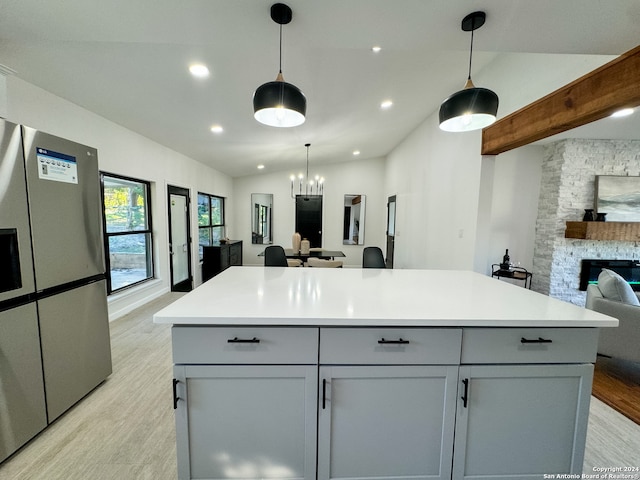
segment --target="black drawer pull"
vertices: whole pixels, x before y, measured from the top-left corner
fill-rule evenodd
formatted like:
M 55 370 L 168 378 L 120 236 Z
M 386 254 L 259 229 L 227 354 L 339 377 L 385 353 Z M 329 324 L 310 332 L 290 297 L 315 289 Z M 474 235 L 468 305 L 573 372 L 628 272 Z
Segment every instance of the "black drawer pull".
M 322 384 L 322 409 L 325 409 L 326 407 L 326 383 L 327 383 L 326 379 L 323 379 Z
M 174 378 L 173 381 L 173 406 L 174 410 L 177 409 L 177 404 L 180 399 L 177 394 L 177 385 L 179 382 L 180 381 Z
M 405 340 L 401 338 L 400 338 L 397 340 L 385 340 L 385 338 L 381 338 L 378 342 L 378 344 L 409 344 L 410 342 L 409 340 Z
M 258 338 L 254 337 L 251 339 L 240 339 L 237 337 L 232 338 L 234 339 L 228 339 L 227 342 L 230 343 L 260 343 L 260 341 Z
M 463 379 L 462 382 L 464 386 L 464 392 L 462 396 L 460 397 L 463 401 L 463 407 L 467 409 L 468 401 L 468 400 L 469 379 Z
M 541 337 L 540 337 L 537 339 L 527 339 L 523 337 L 521 339 L 521 343 L 525 344 L 528 343 L 552 343 L 552 340 L 550 339 L 545 339 Z

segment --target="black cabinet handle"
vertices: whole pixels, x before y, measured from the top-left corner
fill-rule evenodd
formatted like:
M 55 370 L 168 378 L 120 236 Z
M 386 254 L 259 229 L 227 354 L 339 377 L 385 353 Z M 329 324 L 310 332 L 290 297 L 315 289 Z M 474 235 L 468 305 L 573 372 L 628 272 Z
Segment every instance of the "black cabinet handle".
M 464 385 L 464 391 L 463 396 L 459 397 L 463 400 L 463 408 L 467 408 L 468 399 L 468 395 L 469 379 L 463 379 L 462 382 Z
M 326 379 L 323 379 L 322 384 L 322 409 L 325 409 L 326 407 Z
M 378 340 L 378 344 L 409 344 L 410 342 L 409 340 L 405 340 L 401 338 L 397 340 L 387 340 L 384 338 L 380 338 L 382 339 Z
M 177 395 L 177 385 L 179 382 L 180 381 L 174 378 L 173 381 L 173 406 L 174 410 L 177 409 L 177 403 L 179 399 L 179 398 Z
M 260 343 L 260 341 L 258 338 L 254 337 L 251 339 L 240 339 L 237 337 L 232 338 L 234 339 L 228 339 L 227 342 L 230 343 Z
M 552 340 L 550 339 L 545 339 L 541 337 L 540 337 L 537 339 L 527 339 L 523 337 L 522 337 L 520 341 L 524 344 L 531 343 L 552 343 Z

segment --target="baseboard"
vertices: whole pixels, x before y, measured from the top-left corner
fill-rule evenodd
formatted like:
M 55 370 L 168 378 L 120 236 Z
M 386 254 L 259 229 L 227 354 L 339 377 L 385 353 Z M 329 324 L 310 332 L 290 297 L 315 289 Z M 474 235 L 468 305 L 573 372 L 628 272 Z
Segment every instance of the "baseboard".
M 129 290 L 128 290 L 117 295 L 108 297 L 109 321 L 111 322 L 156 299 L 170 291 L 169 286 L 163 286 L 161 281 L 157 280 Z

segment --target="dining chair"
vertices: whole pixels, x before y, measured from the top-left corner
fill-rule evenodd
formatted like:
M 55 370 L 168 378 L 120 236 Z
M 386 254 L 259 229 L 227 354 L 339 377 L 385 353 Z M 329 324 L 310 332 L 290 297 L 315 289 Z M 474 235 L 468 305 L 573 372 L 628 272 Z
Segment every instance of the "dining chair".
M 370 247 L 365 247 L 363 250 L 363 268 L 386 268 L 384 257 L 382 251 L 379 247 L 372 246 Z
M 264 266 L 289 267 L 283 246 L 273 245 L 266 247 L 264 255 Z

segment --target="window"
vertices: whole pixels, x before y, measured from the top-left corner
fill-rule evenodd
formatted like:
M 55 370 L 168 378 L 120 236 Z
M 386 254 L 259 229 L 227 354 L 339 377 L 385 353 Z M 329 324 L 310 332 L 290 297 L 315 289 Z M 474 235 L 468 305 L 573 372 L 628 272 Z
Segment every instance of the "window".
M 203 246 L 213 245 L 219 242 L 221 238 L 224 238 L 224 198 L 198 192 L 198 216 L 199 238 L 199 254 L 201 260 L 203 253 Z
M 109 174 L 101 173 L 101 179 L 104 209 L 103 214 L 107 271 L 107 288 L 109 294 L 153 278 L 152 233 L 152 226 L 150 208 L 150 186 L 149 182 Z

